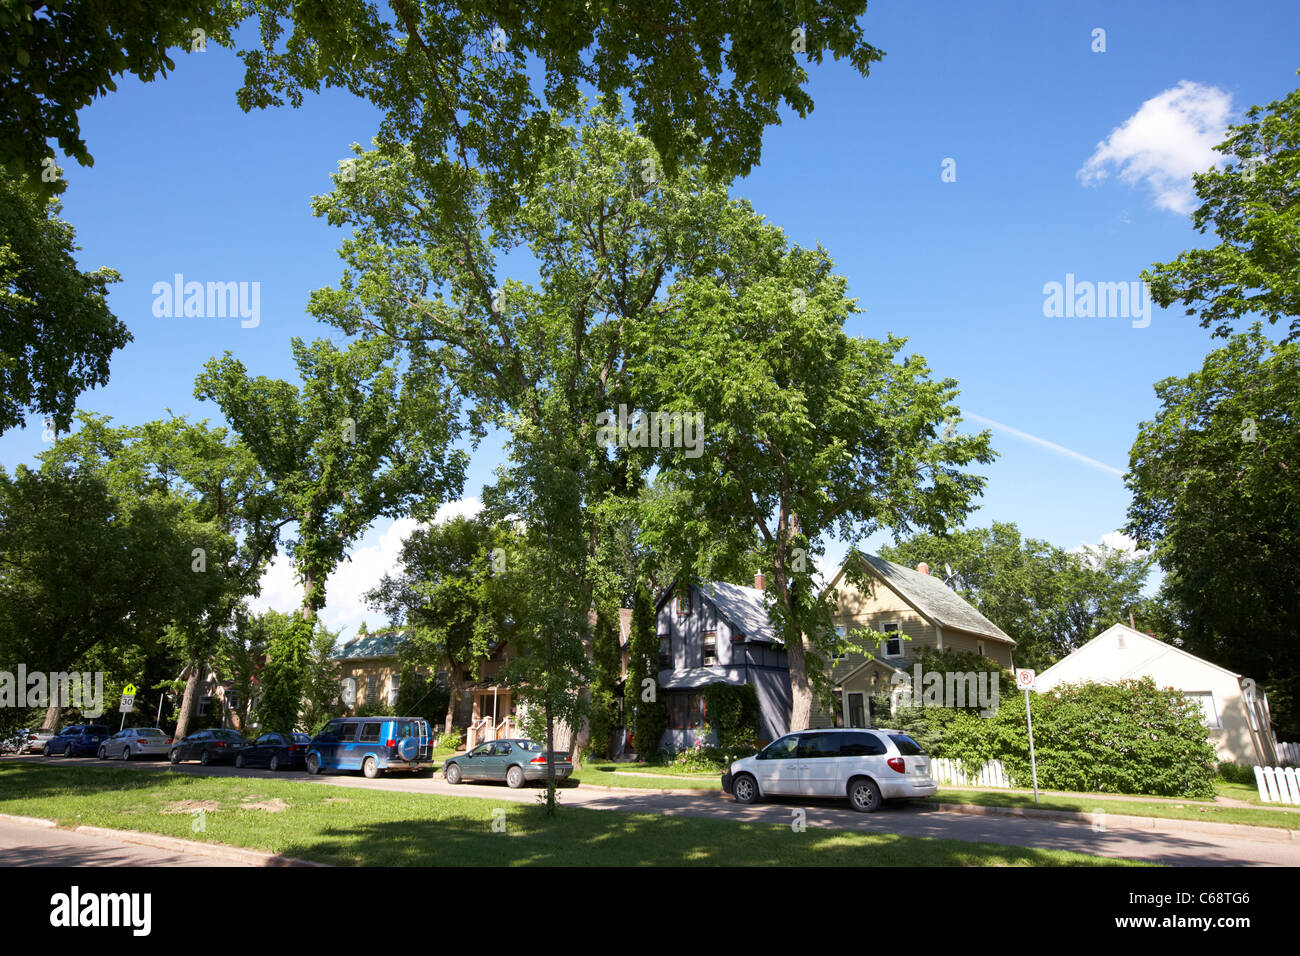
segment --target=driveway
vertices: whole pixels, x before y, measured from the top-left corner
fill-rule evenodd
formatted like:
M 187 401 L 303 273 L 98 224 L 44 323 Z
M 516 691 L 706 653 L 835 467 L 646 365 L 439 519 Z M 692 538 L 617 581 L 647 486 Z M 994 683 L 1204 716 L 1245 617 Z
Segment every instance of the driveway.
M 1237 833 L 1182 831 L 1169 832 L 1110 824 L 1102 832 L 1089 824 L 1028 817 L 985 816 L 943 811 L 920 805 L 886 808 L 874 814 L 860 814 L 837 802 L 782 800 L 742 807 L 718 791 L 667 794 L 634 789 L 608 789 L 576 786 L 559 789 L 561 804 L 596 810 L 710 817 L 718 819 L 790 825 L 802 810 L 807 828 L 829 828 L 1059 850 L 1184 866 L 1300 866 L 1300 840 L 1272 841 Z M 231 767 L 132 761 L 111 763 L 115 767 L 128 767 L 144 772 L 179 772 L 205 776 L 280 779 L 339 786 L 481 798 L 501 802 L 537 802 L 538 786 L 512 790 L 502 784 L 447 784 L 440 776 L 416 778 L 403 775 L 367 780 L 358 774 L 325 774 L 318 776 Z M 92 759 L 28 757 L 52 765 L 78 764 L 90 771 L 105 764 Z

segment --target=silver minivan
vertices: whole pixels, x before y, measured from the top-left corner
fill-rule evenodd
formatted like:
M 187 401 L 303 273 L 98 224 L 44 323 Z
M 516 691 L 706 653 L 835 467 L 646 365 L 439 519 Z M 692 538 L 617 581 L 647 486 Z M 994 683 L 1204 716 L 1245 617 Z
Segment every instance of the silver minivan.
M 777 739 L 755 755 L 735 761 L 722 776 L 722 790 L 733 795 L 738 803 L 749 804 L 768 796 L 799 796 L 849 799 L 850 806 L 861 812 L 874 812 L 887 799 L 912 799 L 934 796 L 938 786 L 930 775 L 930 759 L 912 738 L 896 730 L 881 729 L 845 728 L 799 731 Z

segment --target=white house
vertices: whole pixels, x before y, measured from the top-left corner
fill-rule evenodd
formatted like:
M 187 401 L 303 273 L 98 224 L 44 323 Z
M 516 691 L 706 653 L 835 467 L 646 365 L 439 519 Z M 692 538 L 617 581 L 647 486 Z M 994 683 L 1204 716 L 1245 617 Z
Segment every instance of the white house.
M 1123 624 L 1115 624 L 1036 677 L 1037 690 L 1045 692 L 1061 684 L 1086 682 L 1107 683 L 1151 677 L 1158 686 L 1175 688 L 1200 701 L 1211 740 L 1220 761 L 1252 765 L 1276 766 L 1278 762 L 1266 695 L 1251 680 Z

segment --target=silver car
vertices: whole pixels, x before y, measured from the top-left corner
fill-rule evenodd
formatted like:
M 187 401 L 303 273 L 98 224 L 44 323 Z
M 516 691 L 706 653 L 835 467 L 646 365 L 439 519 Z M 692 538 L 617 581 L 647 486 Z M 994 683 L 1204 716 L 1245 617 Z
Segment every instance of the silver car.
M 116 759 L 127 760 L 143 757 L 167 757 L 172 738 L 159 728 L 127 728 L 111 736 L 101 744 L 98 753 L 99 759 Z
M 722 776 L 723 791 L 732 794 L 739 803 L 749 804 L 768 796 L 799 796 L 847 799 L 855 811 L 874 812 L 885 799 L 923 798 L 935 795 L 938 786 L 930 775 L 930 759 L 912 738 L 894 729 L 844 729 L 805 730 L 781 737 L 755 755 L 735 761 Z
M 46 743 L 55 736 L 54 731 L 49 729 L 23 731 L 23 738 L 19 743 L 17 754 L 43 753 Z

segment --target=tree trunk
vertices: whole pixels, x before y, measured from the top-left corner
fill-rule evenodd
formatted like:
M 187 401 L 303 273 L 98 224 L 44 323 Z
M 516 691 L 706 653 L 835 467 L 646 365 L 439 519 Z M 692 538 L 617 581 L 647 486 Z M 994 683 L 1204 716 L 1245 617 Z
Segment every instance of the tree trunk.
M 445 718 L 444 734 L 450 734 L 453 728 L 454 718 L 458 707 L 461 684 L 459 677 L 456 660 L 448 656 L 448 674 L 449 700 Z
M 45 717 L 42 725 L 42 729 L 56 731 L 60 729 L 58 723 L 61 709 L 56 701 L 47 708 Z
M 174 735 L 174 739 L 178 741 L 187 735 L 190 720 L 198 690 L 200 672 L 203 665 L 198 662 L 190 661 L 190 672 L 187 678 L 183 694 L 182 702 Z
M 803 636 L 796 626 L 791 626 L 787 631 L 786 647 L 792 695 L 792 703 L 788 731 L 805 730 L 810 728 L 813 693 L 807 670 Z M 795 634 L 790 634 L 789 630 L 794 630 Z

